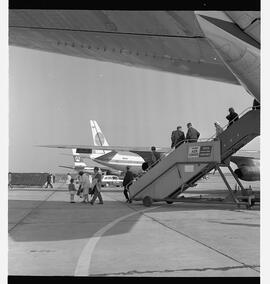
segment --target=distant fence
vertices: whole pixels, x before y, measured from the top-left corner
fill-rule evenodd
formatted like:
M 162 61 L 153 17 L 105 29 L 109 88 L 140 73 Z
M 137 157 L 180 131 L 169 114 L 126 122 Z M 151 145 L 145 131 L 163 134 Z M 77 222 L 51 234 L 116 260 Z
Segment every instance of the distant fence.
M 48 173 L 9 173 L 9 185 L 10 187 L 17 186 L 38 186 L 42 187 L 45 183 L 46 182 Z

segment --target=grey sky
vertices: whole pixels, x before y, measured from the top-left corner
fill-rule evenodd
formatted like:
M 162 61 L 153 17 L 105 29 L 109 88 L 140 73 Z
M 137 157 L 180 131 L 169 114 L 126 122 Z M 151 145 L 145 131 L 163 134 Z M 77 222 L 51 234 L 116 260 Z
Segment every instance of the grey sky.
M 170 133 L 177 125 L 181 125 L 186 133 L 186 123 L 190 121 L 201 133 L 201 138 L 207 138 L 214 134 L 214 120 L 218 121 L 224 126 L 227 122 L 225 118 L 229 107 L 233 106 L 238 113 L 252 105 L 253 98 L 247 94 L 243 87 L 168 73 L 131 67 L 27 49 L 10 46 L 9 52 L 9 170 L 22 172 L 41 171 L 66 172 L 57 165 L 72 165 L 72 157 L 61 155 L 59 153 L 69 153 L 69 150 L 46 149 L 33 146 L 43 144 L 93 144 L 90 128 L 89 119 L 96 119 L 110 145 L 139 146 L 170 146 Z M 259 149 L 259 137 L 245 147 L 248 149 Z

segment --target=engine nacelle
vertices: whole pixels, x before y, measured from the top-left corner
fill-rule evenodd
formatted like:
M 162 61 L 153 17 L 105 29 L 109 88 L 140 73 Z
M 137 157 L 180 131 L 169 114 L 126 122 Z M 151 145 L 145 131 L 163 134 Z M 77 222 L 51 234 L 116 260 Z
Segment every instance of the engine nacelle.
M 256 181 L 260 180 L 260 172 L 258 168 L 257 167 L 243 166 L 234 171 L 238 178 L 245 181 Z

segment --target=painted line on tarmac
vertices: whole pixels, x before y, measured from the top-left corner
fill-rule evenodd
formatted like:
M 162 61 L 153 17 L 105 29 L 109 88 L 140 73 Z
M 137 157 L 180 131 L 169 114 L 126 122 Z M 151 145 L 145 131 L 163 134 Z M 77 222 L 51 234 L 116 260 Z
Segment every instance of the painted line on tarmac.
M 121 217 L 113 221 L 102 228 L 93 235 L 83 249 L 78 261 L 77 264 L 74 274 L 74 276 L 89 276 L 90 265 L 92 257 L 92 255 L 96 245 L 103 235 L 105 233 L 118 223 L 123 220 L 137 214 L 147 211 L 155 209 L 161 206 L 160 204 L 160 206 L 152 207 L 137 211 Z
M 30 208 L 30 211 L 25 214 L 17 223 L 8 230 L 8 234 L 9 233 L 16 227 L 22 223 L 33 211 L 37 209 L 49 199 L 55 192 L 55 191 L 51 192 L 45 197 L 45 199 L 40 201 L 36 207 L 32 208 Z

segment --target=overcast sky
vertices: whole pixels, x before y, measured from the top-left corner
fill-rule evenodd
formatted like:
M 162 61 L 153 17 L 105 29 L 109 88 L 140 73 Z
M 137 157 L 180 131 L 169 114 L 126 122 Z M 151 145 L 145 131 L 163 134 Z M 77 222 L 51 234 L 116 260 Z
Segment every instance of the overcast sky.
M 64 172 L 58 165 L 72 165 L 72 157 L 60 154 L 72 152 L 67 150 L 38 148 L 34 145 L 51 144 L 93 144 L 89 120 L 93 118 L 97 121 L 110 145 L 133 146 L 170 146 L 170 135 L 177 125 L 181 125 L 186 133 L 186 122 L 192 122 L 194 127 L 198 129 L 201 134 L 201 138 L 208 138 L 215 132 L 213 123 L 216 119 L 224 126 L 227 122 L 228 108 L 232 106 L 239 113 L 252 104 L 253 98 L 240 86 L 169 73 L 119 65 L 17 47 L 9 46 L 9 170 L 13 172 L 37 172 L 41 171 Z M 248 149 L 260 149 L 259 137 L 245 147 Z

